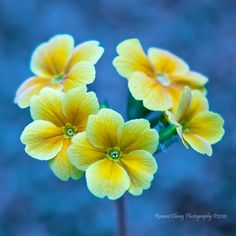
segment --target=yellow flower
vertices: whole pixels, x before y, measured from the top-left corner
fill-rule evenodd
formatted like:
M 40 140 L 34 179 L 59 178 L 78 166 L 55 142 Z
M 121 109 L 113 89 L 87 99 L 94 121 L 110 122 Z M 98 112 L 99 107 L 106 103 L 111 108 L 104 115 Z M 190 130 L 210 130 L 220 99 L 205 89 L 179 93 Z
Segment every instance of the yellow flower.
M 186 86 L 178 102 L 178 106 L 170 111 L 166 111 L 167 117 L 170 123 L 176 126 L 176 129 L 184 144 L 188 149 L 188 144 L 195 150 L 200 153 L 210 156 L 212 155 L 212 149 L 211 145 L 221 140 L 224 134 L 224 128 L 223 130 L 224 121 L 220 115 L 212 112 L 208 110 L 208 102 L 206 98 L 202 94 L 202 93 L 196 90 L 191 92 L 190 88 Z
M 31 65 L 31 70 L 35 75 L 27 80 L 21 85 L 16 94 L 15 101 L 22 109 L 29 106 L 31 97 L 38 94 L 43 87 L 48 87 L 66 92 L 73 88 L 83 85 L 92 83 L 95 78 L 95 70 L 94 65 L 99 59 L 103 53 L 103 48 L 98 46 L 98 41 L 88 41 L 79 45 L 74 48 L 74 39 L 69 35 L 56 35 L 47 42 L 42 44 L 37 47 L 32 56 Z
M 201 74 L 191 71 L 186 63 L 181 59 L 168 51 L 156 48 L 150 48 L 148 51 L 148 55 L 146 55 L 138 39 L 129 39 L 124 41 L 117 46 L 117 51 L 119 55 L 114 59 L 113 64 L 121 76 L 122 76 L 128 79 L 128 83 L 129 89 L 133 97 L 137 100 L 143 100 L 143 105 L 148 109 L 156 111 L 156 110 L 163 111 L 167 110 L 177 103 L 180 94 L 183 90 L 185 85 L 187 85 L 194 89 L 198 89 L 202 90 L 207 82 L 207 78 Z
M 106 196 L 110 199 L 116 199 L 122 196 L 127 190 L 134 195 L 140 195 L 144 189 L 148 189 L 150 187 L 153 175 L 157 170 L 157 164 L 152 154 L 156 151 L 159 137 L 156 130 L 150 129 L 150 125 L 148 121 L 144 119 L 131 120 L 125 123 L 120 114 L 110 109 L 103 108 L 95 115 L 91 115 L 88 120 L 86 131 L 78 134 L 72 139 L 72 143 L 68 150 L 69 159 L 73 165 L 79 169 L 86 171 L 86 175 L 87 185 L 90 191 L 96 196 L 102 198 Z
M 67 180 L 71 177 L 73 179 L 77 179 L 82 176 L 83 172 L 73 167 L 69 160 L 66 152 L 71 142 L 71 138 L 76 134 L 85 130 L 89 114 L 94 114 L 99 110 L 99 105 L 95 93 L 86 91 L 86 86 L 82 86 L 77 88 L 73 89 L 66 93 L 61 92 L 50 88 L 45 88 L 37 95 L 32 98 L 30 106 L 31 115 L 34 121 L 25 128 L 21 136 L 22 143 L 26 145 L 25 150 L 29 155 L 36 159 L 49 161 L 49 165 L 51 169 L 58 178 L 62 180 Z

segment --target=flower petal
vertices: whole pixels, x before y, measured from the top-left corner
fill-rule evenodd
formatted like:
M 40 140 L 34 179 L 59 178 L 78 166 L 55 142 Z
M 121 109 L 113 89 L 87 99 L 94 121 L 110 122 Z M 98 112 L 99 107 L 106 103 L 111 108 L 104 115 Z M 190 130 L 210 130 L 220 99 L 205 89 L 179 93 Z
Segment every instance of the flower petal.
M 70 141 L 68 138 L 66 141 L 65 139 L 63 146 L 61 150 L 57 155 L 56 157 L 48 161 L 49 166 L 52 171 L 59 179 L 63 181 L 67 181 L 70 177 L 75 180 L 76 180 L 82 177 L 84 173 L 83 171 L 79 170 L 72 165 L 67 155 L 67 151 L 69 144 L 70 146 Z
M 95 41 L 88 41 L 81 44 L 80 44 L 74 49 L 73 54 L 66 68 L 66 71 L 69 71 L 73 66 L 79 62 L 85 61 L 89 62 L 94 65 L 94 64 L 98 63 L 97 62 L 101 57 L 104 51 L 104 49 L 103 48 L 99 46 L 99 42 Z
M 201 112 L 197 114 L 193 118 L 188 124 L 188 126 L 189 132 L 197 135 L 204 139 L 211 144 L 213 144 L 221 140 L 224 134 L 224 130 L 223 127 L 224 121 L 222 117 L 219 114 L 211 112 L 205 111 L 206 112 Z
M 49 41 L 49 42 L 44 43 L 37 47 L 32 56 L 31 64 L 31 68 L 32 72 L 39 76 L 44 77 L 51 77 L 57 75 L 59 75 L 64 72 L 66 65 L 71 56 L 73 49 L 74 45 L 74 41 L 72 37 L 69 35 L 59 35 L 52 37 Z
M 111 109 L 103 108 L 96 114 L 98 115 L 91 115 L 88 120 L 86 132 L 90 143 L 94 146 L 100 148 L 108 148 L 117 146 L 118 142 L 118 130 L 120 126 L 124 123 L 124 121 L 121 115 Z
M 208 78 L 201 74 L 196 72 L 190 71 L 189 72 L 183 75 L 174 77 L 172 78 L 172 82 L 175 83 L 189 86 L 190 87 L 193 89 L 200 89 L 208 82 Z
M 148 51 L 148 55 L 155 68 L 157 72 L 167 73 L 168 75 L 172 77 L 173 76 L 182 75 L 188 72 L 189 70 L 189 68 L 186 62 L 185 62 L 181 59 L 170 52 L 167 51 L 162 49 L 154 48 L 150 48 Z
M 167 110 L 172 107 L 172 101 L 170 96 L 167 92 L 167 90 L 154 79 L 149 77 L 142 73 L 138 72 L 134 72 L 130 78 L 128 82 L 129 89 L 133 97 L 138 100 L 143 100 L 143 105 L 147 108 L 151 110 L 158 111 L 163 111 Z
M 85 171 L 91 164 L 106 157 L 106 150 L 104 149 L 98 149 L 91 145 L 86 135 L 86 132 L 81 132 L 74 136 L 72 140 L 72 143 L 68 150 L 68 155 L 71 162 L 77 168 Z
M 191 103 L 192 98 L 191 93 L 191 89 L 187 86 L 186 86 L 179 99 L 178 108 L 176 110 L 176 119 L 177 121 L 181 120 L 181 118 L 185 115 L 188 110 Z
M 72 67 L 66 76 L 65 80 L 64 81 L 64 91 L 66 92 L 70 90 L 79 86 L 89 84 L 93 82 L 95 78 L 95 70 L 94 65 L 88 62 L 79 62 Z
M 209 156 L 213 155 L 212 154 L 212 148 L 210 144 L 211 143 L 209 143 L 199 136 L 188 132 L 184 133 L 183 134 L 183 138 L 192 148 L 198 152 L 203 154 L 207 154 Z
M 61 149 L 63 144 L 63 134 L 60 128 L 57 127 L 53 124 L 47 121 L 39 120 L 38 120 L 31 123 L 27 126 L 25 128 L 21 136 L 21 142 L 26 145 L 25 150 L 27 154 L 36 159 L 43 160 L 48 160 L 54 158 Z
M 175 116 L 172 112 L 168 111 L 165 111 L 166 117 L 169 123 L 172 124 L 176 126 L 180 126 L 180 125 L 177 120 Z
M 65 125 L 66 124 L 66 120 L 64 115 L 62 111 L 62 100 L 64 95 L 62 92 L 52 89 L 48 88 L 43 88 L 38 96 L 34 96 L 31 100 L 30 109 L 31 115 L 34 120 L 46 120 L 51 122 L 57 126 L 61 127 Z
M 157 170 L 157 164 L 155 158 L 149 153 L 145 151 L 141 150 L 131 152 L 127 155 L 125 155 L 120 159 L 122 164 L 127 172 L 130 178 L 130 187 L 128 191 L 132 194 L 137 196 L 142 194 L 143 190 L 147 189 L 151 186 L 151 182 L 153 179 L 154 172 L 155 174 Z
M 158 132 L 154 129 L 150 129 L 150 124 L 147 120 L 143 119 L 135 119 L 137 120 L 132 120 L 127 122 L 121 126 L 120 126 L 118 134 L 119 140 L 119 146 L 123 153 L 123 151 L 128 152 L 136 150 L 144 150 L 153 153 L 156 151 L 158 144 L 159 137 Z
M 119 164 L 106 158 L 105 159 L 98 161 L 91 165 L 89 167 L 86 171 L 86 177 L 88 189 L 89 189 L 91 193 L 100 198 L 107 196 L 110 200 L 114 200 L 120 198 L 130 186 L 130 179 L 126 172 L 124 168 L 119 165 Z
M 189 121 L 197 114 L 203 111 L 207 111 L 209 109 L 208 102 L 207 98 L 199 91 L 198 90 L 194 90 L 193 92 L 192 90 L 192 99 L 188 109 L 182 117 L 182 119 L 188 120 Z
M 62 109 L 67 121 L 77 128 L 77 131 L 84 131 L 86 127 L 87 122 L 89 115 L 97 113 L 99 109 L 99 104 L 95 93 L 93 92 L 87 92 L 86 90 L 86 86 L 82 86 L 71 90 L 64 95 L 62 103 Z
M 187 64 L 181 59 L 168 51 L 160 49 L 154 48 L 150 48 L 148 51 L 148 55 L 155 68 L 157 72 L 167 73 L 168 75 L 172 77 L 173 76 L 182 75 L 188 72 L 189 70 L 189 68 Z
M 54 84 L 49 82 L 51 81 L 48 79 L 36 77 L 31 77 L 22 83 L 22 84 L 17 91 L 15 99 L 15 103 L 21 108 L 25 108 L 29 106 L 30 105 L 30 101 L 33 95 L 37 95 L 40 91 L 40 90 L 45 87 L 50 87 L 59 90 L 63 87 L 59 84 Z
M 151 63 L 148 58 L 145 54 L 141 45 L 138 39 L 129 39 L 120 43 L 117 47 L 117 52 L 119 55 L 113 60 L 113 64 L 120 75 L 126 78 L 129 78 L 133 72 L 138 71 L 142 72 L 147 75 L 152 76 L 154 75 L 154 68 L 153 68 Z

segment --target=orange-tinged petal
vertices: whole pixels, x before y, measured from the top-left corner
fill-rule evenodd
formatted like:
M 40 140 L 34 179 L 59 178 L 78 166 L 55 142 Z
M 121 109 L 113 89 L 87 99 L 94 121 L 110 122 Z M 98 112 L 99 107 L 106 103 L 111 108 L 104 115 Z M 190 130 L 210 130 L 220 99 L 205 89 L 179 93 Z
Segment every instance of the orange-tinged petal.
M 188 129 L 190 133 L 195 134 L 199 136 L 204 139 L 211 144 L 213 144 L 221 140 L 224 134 L 224 128 L 223 130 L 224 121 L 220 115 L 219 114 L 207 111 L 206 111 L 198 113 L 194 116 L 192 120 L 188 123 Z
M 62 100 L 64 95 L 62 92 L 49 88 L 43 88 L 38 96 L 34 96 L 31 100 L 31 104 L 30 109 L 31 115 L 34 120 L 45 120 L 49 121 L 53 123 L 57 126 L 61 127 L 65 125 L 67 123 L 64 115 L 62 111 Z
M 153 154 L 156 150 L 158 145 L 159 136 L 156 130 L 150 128 L 150 122 L 144 119 L 135 119 L 137 120 L 132 120 L 127 122 L 120 127 L 119 130 L 118 134 L 119 138 L 119 145 L 117 145 L 121 148 L 122 152 L 128 152 L 136 150 L 145 150 Z
M 180 75 L 182 75 L 188 72 L 189 70 L 189 68 L 187 64 L 181 59 L 168 51 L 161 49 L 154 48 L 150 48 L 148 51 L 148 55 L 155 68 L 156 71 L 160 73 L 165 73 L 169 75 L 170 77 Z
M 61 149 L 63 144 L 63 134 L 60 128 L 57 127 L 53 124 L 47 121 L 39 120 L 38 120 L 29 124 L 24 130 L 21 136 L 21 142 L 26 145 L 25 150 L 27 154 L 36 159 L 43 160 L 48 160 L 54 158 Z
M 104 51 L 104 50 L 100 45 L 99 47 L 99 42 L 95 41 L 88 41 L 78 45 L 74 50 L 71 58 L 66 68 L 66 71 L 69 71 L 73 66 L 79 62 L 85 61 L 89 62 L 94 65 L 94 64 L 98 63 L 97 62 L 101 57 Z
M 127 155 L 122 156 L 120 160 L 122 165 L 127 172 L 130 178 L 130 186 L 128 191 L 132 194 L 138 196 L 136 195 L 141 195 L 143 191 L 147 189 L 151 186 L 151 182 L 153 179 L 154 172 L 155 174 L 157 170 L 157 164 L 155 158 L 149 153 L 145 151 L 141 150 L 139 150 L 131 152 Z
M 70 178 L 76 180 L 83 176 L 84 172 L 80 170 L 79 170 L 71 164 L 67 155 L 67 150 L 70 144 L 70 140 L 68 139 L 66 140 L 65 140 L 62 148 L 55 158 L 51 159 L 48 163 L 50 168 L 53 172 L 59 179 L 63 181 L 67 181 Z
M 31 64 L 31 68 L 32 72 L 41 77 L 50 77 L 58 75 L 63 74 L 66 66 L 72 54 L 73 49 L 74 45 L 74 41 L 72 37 L 69 35 L 59 35 L 52 37 L 49 41 L 49 42 L 44 43 L 37 47 L 32 56 Z
M 66 76 L 64 80 L 64 89 L 62 89 L 66 92 L 70 90 L 79 86 L 89 84 L 93 82 L 95 78 L 95 70 L 94 65 L 88 62 L 79 62 L 72 67 Z
M 72 140 L 72 144 L 70 146 L 68 150 L 68 155 L 71 162 L 77 168 L 85 171 L 90 165 L 99 160 L 106 158 L 106 150 L 104 149 L 99 149 L 93 146 L 90 143 L 87 137 L 85 132 L 81 132 L 76 135 Z
M 138 100 L 143 100 L 143 105 L 147 108 L 151 110 L 158 111 L 163 111 L 167 110 L 172 107 L 172 102 L 171 98 L 166 89 L 166 88 L 159 83 L 153 78 L 151 78 L 142 73 L 138 72 L 134 72 L 130 78 L 128 83 L 129 89 L 133 97 Z
M 71 124 L 77 128 L 77 131 L 84 131 L 86 127 L 87 122 L 89 115 L 97 113 L 99 109 L 99 104 L 95 93 L 93 92 L 87 92 L 86 86 L 82 86 L 71 90 L 65 94 L 63 98 L 62 105 L 63 112 L 66 118 L 67 122 Z
M 183 138 L 192 148 L 198 152 L 203 154 L 207 154 L 209 156 L 213 155 L 212 154 L 212 148 L 210 144 L 204 139 L 197 135 L 187 132 L 185 133 L 183 133 Z
M 114 200 L 120 198 L 130 186 L 130 179 L 127 173 L 124 168 L 117 163 L 106 158 L 104 159 L 96 162 L 89 166 L 89 167 L 86 171 L 86 177 L 88 189 L 96 196 L 102 198 L 106 196 L 111 200 Z
M 121 115 L 111 109 L 103 108 L 95 115 L 91 115 L 88 120 L 86 131 L 89 142 L 94 146 L 100 148 L 107 148 L 116 147 L 118 143 L 118 130 L 121 125 L 125 123 Z
M 136 71 L 140 71 L 147 75 L 152 76 L 155 74 L 154 69 L 151 63 L 148 58 L 145 54 L 141 45 L 138 39 L 129 39 L 122 42 L 117 46 L 117 50 L 118 56 L 113 60 L 113 64 L 120 75 L 124 77 L 129 79 L 132 73 Z

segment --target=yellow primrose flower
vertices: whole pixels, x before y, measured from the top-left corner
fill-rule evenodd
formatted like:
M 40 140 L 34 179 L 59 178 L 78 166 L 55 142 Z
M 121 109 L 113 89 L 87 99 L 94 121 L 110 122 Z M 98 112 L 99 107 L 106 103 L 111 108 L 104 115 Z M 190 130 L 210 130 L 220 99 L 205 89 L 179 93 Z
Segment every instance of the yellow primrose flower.
M 49 88 L 45 88 L 39 92 L 40 94 L 32 97 L 30 107 L 31 115 L 34 121 L 25 128 L 21 136 L 22 143 L 26 145 L 25 150 L 30 156 L 39 160 L 44 160 L 48 161 L 50 168 L 59 179 L 63 180 L 67 180 L 71 177 L 73 179 L 77 179 L 82 176 L 83 172 L 73 167 L 69 160 L 66 152 L 71 142 L 71 138 L 76 134 L 85 130 L 88 118 L 90 114 L 94 114 L 99 110 L 99 105 L 95 93 L 86 91 L 86 86 L 82 86 L 71 90 L 66 93 Z
M 189 66 L 181 59 L 168 51 L 156 48 L 150 48 L 148 51 L 148 55 L 146 55 L 138 39 L 129 39 L 124 41 L 117 46 L 117 52 L 119 55 L 113 60 L 113 64 L 120 75 L 128 79 L 128 83 L 129 89 L 133 97 L 137 100 L 143 100 L 143 105 L 150 110 L 159 111 L 163 111 L 167 110 L 177 103 L 180 94 L 183 90 L 185 85 L 187 85 L 194 89 L 198 89 L 202 90 L 208 79 L 204 76 L 196 72 L 190 71 Z
M 31 63 L 31 70 L 35 75 L 27 80 L 21 85 L 16 94 L 15 101 L 22 109 L 29 106 L 31 97 L 38 94 L 43 87 L 48 87 L 66 92 L 71 89 L 83 85 L 92 83 L 95 78 L 95 70 L 94 65 L 99 59 L 103 53 L 103 48 L 98 46 L 100 44 L 96 41 L 88 41 L 78 45 L 74 49 L 74 39 L 69 35 L 57 35 L 53 37 L 47 42 L 42 44 L 37 47 L 32 56 Z
M 103 108 L 95 115 L 91 115 L 88 120 L 86 131 L 78 134 L 72 139 L 72 143 L 68 150 L 68 155 L 71 162 L 74 166 L 86 172 L 86 179 L 89 190 L 96 196 L 102 198 L 106 196 L 110 199 L 116 199 L 122 196 L 127 190 L 134 195 L 140 195 L 144 189 L 149 189 L 153 176 L 157 169 L 156 159 L 151 155 L 156 151 L 159 137 L 156 130 L 150 129 L 150 125 L 148 121 L 144 119 L 131 120 L 125 123 L 121 115 L 110 109 Z
M 208 111 L 208 102 L 206 98 L 202 94 L 202 93 L 196 90 L 191 92 L 190 87 L 185 87 L 185 88 L 178 102 L 178 106 L 170 111 L 166 111 L 167 117 L 170 123 L 176 126 L 176 129 L 183 142 L 188 149 L 188 144 L 195 150 L 200 153 L 210 156 L 212 155 L 212 149 L 211 145 L 221 140 L 224 134 L 224 130 L 223 127 L 224 121 L 219 114 Z

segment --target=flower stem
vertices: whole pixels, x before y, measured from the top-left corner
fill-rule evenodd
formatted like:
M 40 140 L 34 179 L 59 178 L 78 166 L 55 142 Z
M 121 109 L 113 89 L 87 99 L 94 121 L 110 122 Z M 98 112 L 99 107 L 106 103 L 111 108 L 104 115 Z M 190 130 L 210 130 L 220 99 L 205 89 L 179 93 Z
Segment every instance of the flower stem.
M 119 199 L 115 201 L 116 205 L 117 215 L 118 227 L 117 234 L 115 235 L 120 236 L 126 236 L 128 235 L 127 232 L 126 220 L 125 211 L 125 206 L 124 197 L 123 197 L 119 198 Z
M 170 138 L 174 135 L 176 134 L 176 127 L 174 126 L 170 126 L 160 131 L 160 135 L 159 142 L 162 143 L 169 139 Z

